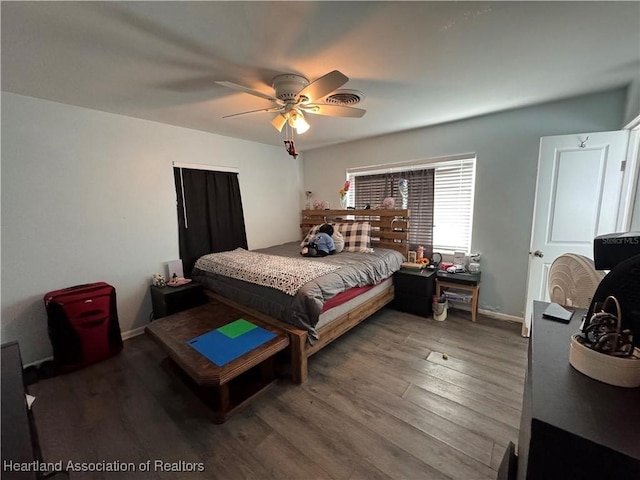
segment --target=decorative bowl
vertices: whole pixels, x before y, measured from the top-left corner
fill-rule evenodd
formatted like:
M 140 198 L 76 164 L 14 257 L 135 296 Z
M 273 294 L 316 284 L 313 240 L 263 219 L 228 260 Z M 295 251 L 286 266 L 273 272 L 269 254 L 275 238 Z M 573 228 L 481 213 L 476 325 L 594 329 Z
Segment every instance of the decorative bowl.
M 610 385 L 632 388 L 635 387 L 640 387 L 640 349 L 634 348 L 633 354 L 629 357 L 618 357 L 598 352 L 587 347 L 577 340 L 578 335 L 572 335 L 569 357 L 569 362 L 578 371 L 594 379 Z

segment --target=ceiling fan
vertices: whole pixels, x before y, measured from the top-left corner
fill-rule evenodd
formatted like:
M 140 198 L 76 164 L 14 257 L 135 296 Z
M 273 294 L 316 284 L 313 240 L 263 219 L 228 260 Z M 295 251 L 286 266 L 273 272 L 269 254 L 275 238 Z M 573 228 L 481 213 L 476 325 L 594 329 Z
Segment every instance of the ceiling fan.
M 277 113 L 271 122 L 274 128 L 280 132 L 286 124 L 295 129 L 299 134 L 307 131 L 309 126 L 304 117 L 304 113 L 341 117 L 359 118 L 365 114 L 365 110 L 348 106 L 344 103 L 356 103 L 364 96 L 358 92 L 351 91 L 353 96 L 341 96 L 341 92 L 335 92 L 335 95 L 329 95 L 348 81 L 348 77 L 338 71 L 334 70 L 310 83 L 304 76 L 293 74 L 285 74 L 276 76 L 273 80 L 274 96 L 232 82 L 224 81 L 216 81 L 217 84 L 271 101 L 276 105 L 271 107 L 228 115 L 222 118 L 227 118 L 247 114 L 260 112 Z M 327 96 L 327 100 L 322 103 L 318 102 Z M 354 102 L 352 98 L 358 98 Z

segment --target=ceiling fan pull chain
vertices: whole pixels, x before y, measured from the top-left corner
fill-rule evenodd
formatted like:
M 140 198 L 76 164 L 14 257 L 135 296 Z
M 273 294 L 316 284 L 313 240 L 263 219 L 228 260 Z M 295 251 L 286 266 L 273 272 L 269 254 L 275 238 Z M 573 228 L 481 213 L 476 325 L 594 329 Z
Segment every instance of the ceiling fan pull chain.
M 285 137 L 284 142 L 287 153 L 295 158 L 300 154 L 295 150 L 295 145 L 293 137 L 294 133 L 294 128 L 287 124 L 284 129 L 284 133 Z

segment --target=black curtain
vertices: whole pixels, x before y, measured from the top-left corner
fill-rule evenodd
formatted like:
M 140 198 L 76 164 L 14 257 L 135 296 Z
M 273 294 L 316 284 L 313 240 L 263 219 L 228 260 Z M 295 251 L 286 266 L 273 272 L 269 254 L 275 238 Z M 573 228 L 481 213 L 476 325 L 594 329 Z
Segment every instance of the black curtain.
M 190 169 L 175 167 L 174 176 L 177 198 L 177 210 L 178 216 L 180 257 L 183 263 L 185 275 L 189 276 L 197 259 L 205 254 L 232 250 L 239 247 L 247 249 L 247 243 L 238 177 L 237 173 Z
M 363 208 L 367 203 L 372 206 L 380 205 L 385 197 L 394 197 L 396 208 L 402 207 L 402 198 L 398 189 L 398 184 L 401 179 L 408 179 L 408 207 L 411 211 L 409 234 L 409 243 L 413 251 L 419 244 L 425 248 L 425 253 L 430 255 L 433 249 L 434 203 L 434 191 L 435 172 L 433 168 L 389 173 L 356 176 L 352 179 L 354 187 L 356 208 Z

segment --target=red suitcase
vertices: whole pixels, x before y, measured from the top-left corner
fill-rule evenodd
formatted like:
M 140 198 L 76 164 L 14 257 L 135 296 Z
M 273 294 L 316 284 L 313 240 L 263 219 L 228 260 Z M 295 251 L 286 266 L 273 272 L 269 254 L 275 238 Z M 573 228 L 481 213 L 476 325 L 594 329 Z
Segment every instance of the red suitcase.
M 117 314 L 115 287 L 103 282 L 75 286 L 47 293 L 44 298 L 48 319 L 48 332 L 53 348 L 55 369 L 59 372 L 69 372 L 110 357 L 121 351 L 123 346 Z

